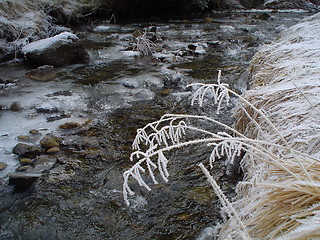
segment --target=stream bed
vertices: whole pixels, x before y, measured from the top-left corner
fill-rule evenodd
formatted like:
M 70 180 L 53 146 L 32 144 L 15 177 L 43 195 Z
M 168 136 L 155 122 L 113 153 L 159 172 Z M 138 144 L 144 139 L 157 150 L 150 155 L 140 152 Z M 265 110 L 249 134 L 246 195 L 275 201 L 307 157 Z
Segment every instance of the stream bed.
M 239 92 L 248 88 L 246 69 L 252 57 L 261 45 L 269 43 L 281 32 L 311 14 L 304 12 L 268 12 L 268 20 L 258 12 L 214 13 L 211 19 L 175 20 L 164 22 L 148 22 L 126 23 L 114 25 L 100 24 L 84 26 L 73 29 L 91 55 L 90 63 L 56 68 L 56 78 L 52 81 L 43 82 L 30 80 L 24 76 L 31 68 L 22 64 L 0 64 L 1 78 L 11 78 L 10 84 L 2 84 L 0 92 L 0 161 L 7 166 L 0 174 L 0 239 L 141 239 L 214 239 L 214 226 L 223 220 L 220 214 L 221 205 L 197 164 L 201 162 L 208 166 L 210 150 L 207 146 L 194 146 L 170 152 L 167 156 L 169 160 L 169 182 L 152 185 L 152 192 L 147 191 L 134 182 L 130 183 L 137 194 L 132 198 L 130 207 L 125 205 L 122 192 L 123 172 L 133 165 L 129 158 L 136 130 L 168 113 L 179 113 L 208 115 L 228 125 L 233 124 L 232 113 L 236 99 L 231 99 L 231 105 L 223 107 L 218 115 L 213 106 L 203 107 L 190 105 L 192 93 L 186 85 L 196 82 L 215 83 L 218 70 L 222 70 L 222 80 Z M 59 138 L 61 151 L 53 154 L 43 153 L 32 161 L 54 162 L 31 187 L 23 191 L 19 191 L 9 184 L 9 176 L 21 165 L 17 156 L 11 151 L 18 142 L 39 145 L 39 139 L 48 134 Z M 234 187 L 242 176 L 241 172 L 228 170 L 222 158 L 210 172 L 230 199 L 234 196 Z M 132 35 L 135 31 L 149 29 L 157 39 L 155 53 L 151 56 L 140 56 L 133 46 L 134 39 Z M 207 126 L 212 131 L 223 131 L 219 126 Z M 74 127 L 61 127 L 66 123 L 74 123 Z

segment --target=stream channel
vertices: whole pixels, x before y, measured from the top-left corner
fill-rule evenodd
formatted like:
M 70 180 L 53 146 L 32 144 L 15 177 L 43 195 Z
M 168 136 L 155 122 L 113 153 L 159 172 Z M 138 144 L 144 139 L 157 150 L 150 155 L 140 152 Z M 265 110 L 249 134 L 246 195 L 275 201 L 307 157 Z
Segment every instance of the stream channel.
M 24 76 L 31 69 L 22 64 L 0 66 L 1 77 L 16 80 L 9 84 L 1 86 L 0 103 L 0 161 L 8 166 L 0 172 L 0 239 L 78 239 L 213 239 L 212 227 L 222 220 L 220 213 L 221 206 L 217 197 L 206 181 L 205 176 L 197 165 L 202 161 L 207 167 L 211 148 L 204 146 L 194 146 L 166 153 L 169 160 L 169 182 L 160 181 L 157 185 L 150 184 L 152 191 L 148 192 L 132 180 L 132 187 L 136 192 L 129 207 L 125 205 L 122 194 L 123 172 L 133 165 L 129 160 L 131 145 L 137 129 L 160 118 L 164 113 L 181 113 L 207 115 L 232 126 L 232 115 L 235 98 L 217 114 L 212 105 L 202 107 L 189 105 L 192 93 L 185 85 L 195 82 L 215 83 L 218 70 L 222 69 L 222 80 L 239 92 L 247 88 L 246 69 L 252 57 L 261 45 L 269 43 L 281 32 L 311 14 L 304 12 L 268 12 L 270 18 L 266 20 L 258 19 L 262 12 L 215 13 L 206 23 L 203 19 L 182 21 L 124 23 L 115 25 L 99 24 L 80 27 L 72 30 L 78 35 L 91 57 L 90 62 L 56 69 L 56 78 L 52 81 L 43 82 L 30 80 Z M 53 154 L 42 154 L 34 159 L 54 163 L 28 190 L 19 191 L 9 184 L 8 176 L 20 166 L 18 157 L 12 153 L 12 149 L 18 142 L 39 145 L 39 140 L 48 133 L 61 139 L 60 152 Z M 155 55 L 142 57 L 132 50 L 133 31 L 147 29 L 155 30 L 158 41 Z M 229 198 L 234 196 L 234 187 L 242 175 L 227 168 L 221 159 L 210 172 Z M 76 127 L 58 128 L 66 122 L 74 122 Z M 10 104 L 18 102 L 19 111 L 10 111 Z M 222 131 L 216 126 L 207 126 L 212 131 Z M 32 129 L 38 130 L 37 134 L 29 134 Z

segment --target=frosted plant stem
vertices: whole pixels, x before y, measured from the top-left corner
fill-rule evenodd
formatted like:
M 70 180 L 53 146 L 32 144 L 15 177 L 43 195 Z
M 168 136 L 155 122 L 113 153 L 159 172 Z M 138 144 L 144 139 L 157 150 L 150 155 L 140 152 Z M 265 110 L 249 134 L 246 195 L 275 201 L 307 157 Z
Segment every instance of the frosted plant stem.
M 222 204 L 226 207 L 229 217 L 230 218 L 234 217 L 242 229 L 245 234 L 243 236 L 244 240 L 250 240 L 251 238 L 246 227 L 240 218 L 236 211 L 231 204 L 224 193 L 223 193 L 221 189 L 216 182 L 212 177 L 209 172 L 204 166 L 201 162 L 199 165 L 199 166 L 203 172 L 206 176 L 208 181 L 212 187 L 215 192 L 218 196 Z

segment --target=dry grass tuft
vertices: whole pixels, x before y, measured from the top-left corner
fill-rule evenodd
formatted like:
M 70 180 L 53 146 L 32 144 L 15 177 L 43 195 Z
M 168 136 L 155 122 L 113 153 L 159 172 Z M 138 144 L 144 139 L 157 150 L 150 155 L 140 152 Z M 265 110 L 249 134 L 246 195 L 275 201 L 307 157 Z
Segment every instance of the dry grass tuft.
M 263 49 L 255 56 L 249 69 L 253 83 L 253 89 L 244 94 L 244 98 L 266 114 L 274 126 L 272 126 L 249 106 L 245 105 L 240 101 L 238 107 L 236 129 L 248 137 L 262 140 L 283 146 L 283 150 L 271 145 L 263 147 L 271 154 L 269 158 L 253 153 L 247 153 L 242 161 L 242 165 L 246 172 L 246 179 L 237 186 L 238 193 L 237 200 L 232 203 L 252 239 L 320 239 L 320 120 L 320 93 L 320 13 L 285 31 L 277 42 Z M 243 239 L 239 234 L 239 228 L 234 221 L 229 220 L 220 232 L 219 239 Z

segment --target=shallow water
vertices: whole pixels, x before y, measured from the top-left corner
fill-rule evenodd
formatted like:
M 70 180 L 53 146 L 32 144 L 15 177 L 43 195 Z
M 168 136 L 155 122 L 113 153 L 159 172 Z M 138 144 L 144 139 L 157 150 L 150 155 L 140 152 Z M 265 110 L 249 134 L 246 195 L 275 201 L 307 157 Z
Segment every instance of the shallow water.
M 211 107 L 206 108 L 190 107 L 191 92 L 185 86 L 189 83 L 201 81 L 208 82 L 215 81 L 217 70 L 222 69 L 223 79 L 239 92 L 246 89 L 248 84 L 244 74 L 251 58 L 261 44 L 268 43 L 282 30 L 308 15 L 307 13 L 270 13 L 271 17 L 267 22 L 257 19 L 258 13 L 216 14 L 212 23 L 205 23 L 201 20 L 162 22 L 153 23 L 162 41 L 158 46 L 162 51 L 153 57 L 138 57 L 131 47 L 133 31 L 150 25 L 150 23 L 120 24 L 98 32 L 93 30 L 95 26 L 88 26 L 74 30 L 90 53 L 91 63 L 56 69 L 57 75 L 55 81 L 36 82 L 23 77 L 28 70 L 27 66 L 0 66 L 1 76 L 19 80 L 1 91 L 0 104 L 4 110 L 0 110 L 0 160 L 9 166 L 0 173 L 0 196 L 2 203 L 0 207 L 0 239 L 195 239 L 204 227 L 211 227 L 221 220 L 219 202 L 197 165 L 201 162 L 208 163 L 209 147 L 200 146 L 170 152 L 170 182 L 152 186 L 153 192 L 147 192 L 132 181 L 132 186 L 137 194 L 132 200 L 132 207 L 125 206 L 122 195 L 122 173 L 134 163 L 129 162 L 130 147 L 137 129 L 167 113 L 209 114 L 227 124 L 232 124 L 232 105 L 224 108 L 218 116 Z M 7 184 L 9 175 L 18 165 L 18 159 L 12 152 L 13 146 L 19 142 L 18 135 L 28 135 L 30 129 L 38 129 L 41 134 L 52 133 L 64 139 L 62 151 L 53 157 L 60 162 L 27 191 L 20 194 Z M 241 174 L 227 175 L 223 160 L 217 162 L 211 173 L 230 198 L 234 195 L 233 189 Z M 66 122 L 74 121 L 82 123 L 91 120 L 89 125 L 75 130 L 62 130 L 57 127 Z M 14 102 L 20 103 L 22 110 L 18 112 L 9 111 L 9 107 Z M 200 47 L 198 53 L 190 51 L 189 44 Z M 222 131 L 216 126 L 206 126 L 215 131 Z M 31 143 L 38 144 L 39 139 L 33 139 Z M 38 109 L 47 109 L 46 113 Z

